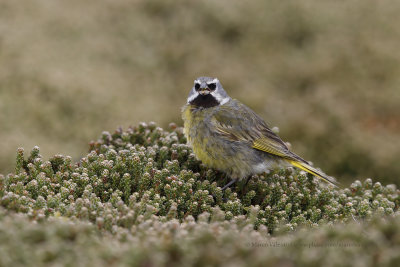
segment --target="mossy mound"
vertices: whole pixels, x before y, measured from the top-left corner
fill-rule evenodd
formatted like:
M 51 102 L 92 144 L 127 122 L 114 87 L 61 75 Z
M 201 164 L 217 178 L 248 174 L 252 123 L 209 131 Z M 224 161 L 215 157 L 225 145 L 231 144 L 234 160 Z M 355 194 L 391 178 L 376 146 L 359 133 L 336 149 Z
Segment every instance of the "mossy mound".
M 81 250 L 93 256 L 94 251 L 109 251 L 97 260 L 104 264 L 111 262 L 128 263 L 130 259 L 144 264 L 179 263 L 208 263 L 212 264 L 229 263 L 233 258 L 238 265 L 244 265 L 247 259 L 272 246 L 272 241 L 290 243 L 285 250 L 260 255 L 255 257 L 255 266 L 266 260 L 281 262 L 285 253 L 292 251 L 290 259 L 321 248 L 328 249 L 327 243 L 348 241 L 353 244 L 351 248 L 343 247 L 339 251 L 346 253 L 360 252 L 365 244 L 376 237 L 364 237 L 359 223 L 372 229 L 378 224 L 377 233 L 390 240 L 382 246 L 399 245 L 398 208 L 400 203 L 399 190 L 393 185 L 383 186 L 367 178 L 364 182 L 356 181 L 349 188 L 337 189 L 320 182 L 293 168 L 282 169 L 266 174 L 253 176 L 246 186 L 244 181 L 222 193 L 221 187 L 229 181 L 228 177 L 201 165 L 187 145 L 181 128 L 171 125 L 171 131 L 166 131 L 151 123 L 143 123 L 125 131 L 118 129 L 113 135 L 105 131 L 99 140 L 90 144 L 90 152 L 77 163 L 73 163 L 69 156 L 56 155 L 47 161 L 42 159 L 36 146 L 26 158 L 23 149 L 18 149 L 15 173 L 0 177 L 0 187 L 1 225 L 0 238 L 7 240 L 11 238 L 5 229 L 12 225 L 11 230 L 18 232 L 18 226 L 22 229 L 13 245 L 30 235 L 30 231 L 43 233 L 39 235 L 44 245 L 37 248 L 46 250 L 49 242 L 68 242 L 59 237 L 58 229 L 66 228 L 68 241 L 71 231 L 84 238 L 69 253 L 81 253 L 79 247 L 88 242 L 88 247 Z M 49 252 L 36 260 L 59 260 L 66 264 L 61 250 Z M 305 262 L 319 262 L 323 259 L 316 255 Z M 388 222 L 372 219 L 376 217 L 385 217 Z M 304 244 L 311 244 L 312 249 L 307 251 Z M 32 221 L 40 223 L 30 227 Z M 365 254 L 369 261 L 372 256 Z M 303 248 L 298 244 L 304 241 Z M 9 215 L 16 212 L 21 215 Z
M 172 266 L 242 266 L 292 266 L 296 265 L 317 266 L 399 266 L 400 258 L 398 252 L 400 248 L 400 221 L 399 216 L 383 220 L 376 218 L 360 225 L 354 222 L 329 226 L 325 225 L 313 230 L 300 230 L 296 232 L 279 236 L 268 236 L 265 231 L 256 230 L 250 225 L 238 220 L 228 222 L 223 220 L 210 222 L 205 214 L 196 221 L 190 216 L 180 223 L 176 220 L 161 222 L 155 219 L 147 219 L 129 231 L 117 231 L 114 235 L 107 232 L 100 231 L 96 225 L 80 220 L 73 221 L 63 218 L 50 217 L 46 220 L 34 221 L 24 214 L 13 214 L 0 207 L 0 266 L 41 266 L 45 265 L 58 266 Z

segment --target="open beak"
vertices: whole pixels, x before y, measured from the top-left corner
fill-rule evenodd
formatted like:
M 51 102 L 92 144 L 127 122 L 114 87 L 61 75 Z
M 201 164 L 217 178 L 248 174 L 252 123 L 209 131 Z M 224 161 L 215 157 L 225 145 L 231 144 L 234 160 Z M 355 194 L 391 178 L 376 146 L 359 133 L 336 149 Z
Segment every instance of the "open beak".
M 210 89 L 206 88 L 202 88 L 199 90 L 199 94 L 204 96 L 209 94 L 211 91 Z

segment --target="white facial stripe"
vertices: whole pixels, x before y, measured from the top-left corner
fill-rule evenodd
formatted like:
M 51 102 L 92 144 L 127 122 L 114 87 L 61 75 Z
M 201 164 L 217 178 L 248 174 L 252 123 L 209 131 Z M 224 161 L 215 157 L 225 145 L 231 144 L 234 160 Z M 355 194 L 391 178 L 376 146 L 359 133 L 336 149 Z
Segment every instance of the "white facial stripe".
M 213 95 L 220 104 L 221 105 L 223 105 L 228 102 L 230 98 L 228 97 L 223 98 L 221 95 L 216 92 L 212 92 L 211 94 Z
M 194 94 L 189 97 L 188 96 L 187 103 L 189 103 L 195 99 L 199 94 L 198 93 L 194 93 Z
M 202 83 L 198 80 L 195 80 L 194 83 L 198 83 L 200 84 Z
M 220 102 L 220 105 L 223 105 L 229 101 L 229 97 L 225 97 L 227 98 L 223 98 Z
M 231 98 L 227 97 L 223 98 L 221 95 L 214 92 L 210 93 L 214 96 L 221 106 L 222 105 L 223 105 L 227 103 L 230 99 Z M 189 103 L 195 99 L 195 98 L 199 96 L 199 93 L 194 93 L 194 94 L 189 97 L 188 96 L 187 103 Z
M 208 84 L 211 83 L 217 83 L 220 81 L 216 78 L 215 78 L 210 82 L 208 82 Z

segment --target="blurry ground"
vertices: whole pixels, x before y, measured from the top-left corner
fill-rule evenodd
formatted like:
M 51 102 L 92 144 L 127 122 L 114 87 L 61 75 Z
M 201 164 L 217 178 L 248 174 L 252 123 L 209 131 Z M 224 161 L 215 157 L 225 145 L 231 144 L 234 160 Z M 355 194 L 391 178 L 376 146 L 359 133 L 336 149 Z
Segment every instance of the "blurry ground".
M 399 184 L 400 172 L 400 29 L 398 22 L 400 2 L 366 0 L 352 1 L 253 1 L 249 4 L 238 0 L 211 1 L 119 0 L 98 1 L 90 0 L 74 0 L 59 2 L 48 0 L 20 1 L 0 1 L 0 174 L 12 171 L 16 148 L 22 146 L 29 149 L 38 144 L 44 157 L 59 153 L 73 156 L 77 159 L 87 151 L 89 141 L 97 138 L 103 130 L 113 131 L 116 127 L 134 125 L 141 121 L 155 121 L 165 128 L 171 120 L 181 125 L 180 109 L 195 78 L 204 75 L 218 77 L 229 94 L 251 107 L 272 125 L 280 127 L 280 136 L 291 143 L 294 151 L 346 184 L 346 179 L 373 177 L 377 181 Z

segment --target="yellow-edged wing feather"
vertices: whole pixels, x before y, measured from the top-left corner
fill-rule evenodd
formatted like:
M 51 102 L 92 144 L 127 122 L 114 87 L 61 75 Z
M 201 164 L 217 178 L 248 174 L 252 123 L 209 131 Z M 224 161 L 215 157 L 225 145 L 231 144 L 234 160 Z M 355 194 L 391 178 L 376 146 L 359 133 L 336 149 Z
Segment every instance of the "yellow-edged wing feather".
M 253 142 L 252 147 L 259 150 L 284 158 L 290 157 L 290 152 L 285 144 L 282 144 L 271 139 L 269 139 L 265 137 L 261 137 Z
M 308 162 L 303 159 L 292 152 L 288 150 L 287 146 L 283 144 L 283 145 L 278 142 L 263 137 L 254 141 L 252 147 L 259 150 L 281 157 L 292 165 L 313 175 L 337 187 L 337 183 L 334 178 L 327 175 L 321 171 L 315 168 L 308 164 Z
M 232 100 L 237 112 L 233 113 L 231 109 L 225 109 L 223 105 L 219 108 L 218 112 L 214 114 L 214 118 L 213 123 L 216 130 L 220 135 L 231 141 L 237 141 L 248 142 L 253 148 L 279 157 L 285 160 L 294 166 L 303 170 L 323 180 L 336 186 L 337 182 L 334 178 L 327 175 L 321 171 L 314 168 L 306 161 L 299 156 L 289 150 L 287 146 L 268 126 L 256 113 L 246 106 L 235 100 Z
M 336 180 L 332 177 L 327 175 L 321 171 L 314 168 L 308 164 L 306 163 L 292 160 L 288 160 L 288 162 L 292 164 L 292 165 L 305 171 L 325 181 L 326 182 L 331 184 L 335 186 L 336 187 L 338 187 L 338 184 Z

